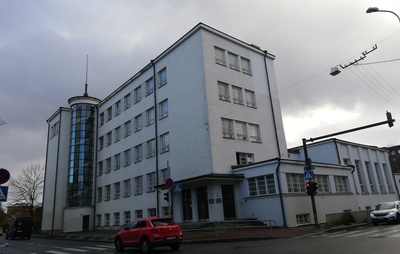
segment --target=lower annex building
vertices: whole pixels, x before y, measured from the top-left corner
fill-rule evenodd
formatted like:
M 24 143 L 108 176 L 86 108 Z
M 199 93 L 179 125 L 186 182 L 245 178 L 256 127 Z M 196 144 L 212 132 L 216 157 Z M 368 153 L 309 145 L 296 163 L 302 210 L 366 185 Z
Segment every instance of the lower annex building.
M 275 56 L 254 45 L 246 43 L 200 22 L 191 30 L 103 100 L 91 97 L 87 93 L 68 99 L 69 107 L 60 107 L 48 120 L 48 133 L 42 231 L 47 232 L 67 232 L 98 229 L 116 229 L 139 217 L 171 215 L 178 223 L 214 221 L 255 218 L 266 221 L 273 221 L 278 226 L 294 226 L 313 223 L 311 204 L 305 191 L 303 163 L 300 151 L 291 151 L 291 158 L 287 149 L 273 63 Z M 319 213 L 319 221 L 323 222 L 327 213 L 367 209 L 382 199 L 388 200 L 397 199 L 392 175 L 386 175 L 383 189 L 359 191 L 358 178 L 352 169 L 342 161 L 326 161 L 313 158 L 324 190 L 316 197 Z M 385 151 L 378 150 L 379 163 L 391 172 Z M 172 179 L 174 183 L 168 202 L 164 199 L 169 191 L 165 184 L 167 179 Z M 361 166 L 360 174 L 367 177 L 367 170 Z

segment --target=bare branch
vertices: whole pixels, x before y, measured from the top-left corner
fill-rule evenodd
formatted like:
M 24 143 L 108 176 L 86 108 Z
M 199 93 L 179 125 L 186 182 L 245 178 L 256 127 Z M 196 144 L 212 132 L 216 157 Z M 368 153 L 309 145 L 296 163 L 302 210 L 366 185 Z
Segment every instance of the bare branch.
M 27 168 L 23 169 L 19 175 L 15 178 L 11 178 L 10 182 L 11 188 L 12 186 L 12 191 L 14 202 L 19 203 L 24 203 L 28 205 L 31 209 L 33 214 L 33 207 L 38 204 L 39 200 L 37 199 L 43 194 L 44 176 L 44 167 L 39 163 L 31 163 Z

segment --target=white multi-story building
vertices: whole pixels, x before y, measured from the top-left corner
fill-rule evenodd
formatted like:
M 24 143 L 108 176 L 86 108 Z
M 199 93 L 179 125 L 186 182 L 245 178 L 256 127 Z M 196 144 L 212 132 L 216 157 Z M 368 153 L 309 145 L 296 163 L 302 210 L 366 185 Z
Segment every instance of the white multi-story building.
M 288 157 L 273 63 L 274 56 L 254 45 L 246 43 L 200 23 L 102 101 L 85 95 L 70 98 L 70 108 L 60 108 L 48 121 L 49 128 L 42 226 L 42 231 L 74 231 L 116 228 L 138 217 L 170 215 L 178 222 L 196 222 L 254 218 L 273 221 L 279 226 L 294 226 L 312 222 L 310 199 L 305 193 L 303 166 L 300 153 L 294 160 Z M 349 166 L 341 165 L 341 161 L 321 161 L 318 166 L 321 181 L 320 188 L 326 197 L 341 201 L 339 207 L 332 207 L 332 202 L 324 198 L 319 199 L 320 221 L 324 221 L 324 214 L 337 211 L 360 209 L 357 202 L 360 185 L 351 180 L 354 174 Z M 393 177 L 387 179 L 393 187 Z M 164 199 L 168 194 L 170 203 Z

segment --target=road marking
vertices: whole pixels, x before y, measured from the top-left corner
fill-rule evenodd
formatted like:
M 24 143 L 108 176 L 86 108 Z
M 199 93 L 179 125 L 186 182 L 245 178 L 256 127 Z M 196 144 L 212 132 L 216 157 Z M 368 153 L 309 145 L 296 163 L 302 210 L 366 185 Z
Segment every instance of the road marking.
M 107 250 L 107 248 L 100 248 L 96 247 L 82 246 L 81 248 L 92 250 Z
M 80 249 L 72 248 L 65 248 L 62 250 L 68 251 L 83 252 L 88 252 L 89 250 Z
M 379 230 L 372 230 L 374 231 L 370 231 L 357 234 L 349 236 L 346 237 L 356 237 L 360 236 L 374 233 L 379 232 Z
M 329 238 L 340 237 L 350 235 L 356 233 L 361 232 L 361 230 L 355 230 L 357 231 L 352 231 L 345 233 L 338 234 L 326 236 Z

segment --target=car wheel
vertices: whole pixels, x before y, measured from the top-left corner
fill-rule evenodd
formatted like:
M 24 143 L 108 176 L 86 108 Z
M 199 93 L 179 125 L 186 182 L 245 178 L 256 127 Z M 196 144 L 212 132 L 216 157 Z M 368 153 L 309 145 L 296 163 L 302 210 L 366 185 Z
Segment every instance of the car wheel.
M 148 238 L 143 238 L 141 242 L 141 249 L 143 253 L 150 253 L 152 250 L 152 248 Z
M 380 223 L 377 222 L 373 222 L 373 225 L 376 226 Z
M 116 238 L 118 239 L 115 239 L 115 243 L 114 244 L 117 252 L 122 252 L 124 248 L 124 247 L 120 238 Z
M 180 243 L 176 243 L 176 244 L 171 245 L 170 248 L 175 251 L 176 250 L 178 250 L 179 249 L 181 244 Z

